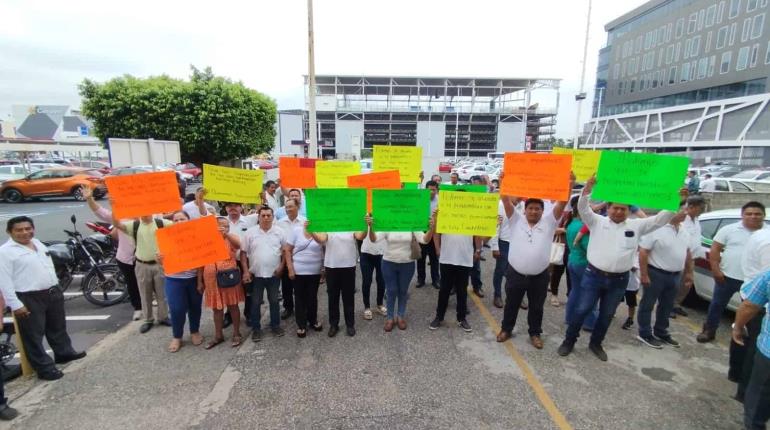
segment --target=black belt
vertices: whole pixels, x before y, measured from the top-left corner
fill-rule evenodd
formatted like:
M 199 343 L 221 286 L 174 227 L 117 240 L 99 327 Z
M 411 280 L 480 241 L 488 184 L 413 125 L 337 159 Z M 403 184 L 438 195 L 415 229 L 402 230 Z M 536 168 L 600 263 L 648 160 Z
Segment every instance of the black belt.
M 141 263 L 144 264 L 149 265 L 153 265 L 157 264 L 157 262 L 153 260 L 154 261 L 144 261 L 137 258 L 136 257 L 136 261 Z
M 510 269 L 517 275 L 526 278 L 535 278 L 541 276 L 545 273 L 548 272 L 548 269 L 546 269 L 542 272 L 538 274 L 532 275 L 523 274 L 517 271 L 509 264 Z
M 53 286 L 47 289 L 31 291 L 19 292 L 16 293 L 17 296 L 24 296 L 45 295 L 52 294 L 55 292 L 59 292 L 61 291 L 59 287 L 60 286 Z
M 600 269 L 599 269 L 590 263 L 589 262 L 587 266 L 590 271 L 591 271 L 602 276 L 610 278 L 619 278 L 626 275 L 628 272 L 615 273 L 613 272 L 607 272 Z
M 650 264 L 648 264 L 649 269 L 650 268 L 668 275 L 677 275 L 681 272 L 679 271 L 673 272 L 664 270 Z

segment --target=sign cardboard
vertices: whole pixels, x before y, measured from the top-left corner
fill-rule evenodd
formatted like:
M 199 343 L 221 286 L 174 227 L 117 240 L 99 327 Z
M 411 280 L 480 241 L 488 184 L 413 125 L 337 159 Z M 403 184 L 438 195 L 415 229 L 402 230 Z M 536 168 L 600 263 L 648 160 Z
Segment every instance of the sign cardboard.
M 438 209 L 437 233 L 491 237 L 495 235 L 497 231 L 499 194 L 493 193 L 479 193 L 455 191 L 446 191 L 440 193 Z
M 171 171 L 162 171 L 120 176 L 109 176 L 104 179 L 111 199 L 113 215 L 118 219 L 135 218 L 141 216 L 172 212 L 181 209 L 182 205 L 175 172 Z
M 375 145 L 373 149 L 373 170 L 376 172 L 388 170 L 399 170 L 403 182 L 418 182 L 420 174 L 422 170 L 422 148 L 415 146 L 397 146 Z
M 597 172 L 601 156 L 602 151 L 587 150 L 573 149 L 558 147 L 554 147 L 552 151 L 553 154 L 567 154 L 572 155 L 572 170 L 576 177 L 576 181 L 580 182 L 584 182 Z
M 372 214 L 374 221 L 373 227 L 374 231 L 397 232 L 427 231 L 430 217 L 430 191 L 425 189 L 417 190 L 382 190 L 376 189 L 371 191 L 373 196 L 373 207 Z
M 242 203 L 260 203 L 261 200 L 259 196 L 262 188 L 264 173 L 261 169 L 253 170 L 226 167 L 207 164 L 203 164 L 203 186 L 207 192 L 206 198 L 211 200 Z
M 174 224 L 156 231 L 159 252 L 163 257 L 163 269 L 166 274 L 171 274 L 200 267 L 218 261 L 228 259 L 230 255 L 221 233 L 220 234 L 215 216 L 205 216 L 194 220 Z
M 316 176 L 316 184 L 318 188 L 348 188 L 347 180 L 348 176 L 360 175 L 361 166 L 359 162 L 355 161 L 318 161 L 315 166 Z
M 350 176 L 347 178 L 348 188 L 363 188 L 367 189 L 367 211 L 371 213 L 372 209 L 372 189 L 401 189 L 400 175 L 397 170 L 392 170 L 390 171 L 386 171 Z
M 526 198 L 535 198 L 562 201 L 569 200 L 570 191 L 570 176 L 572 161 L 572 155 L 532 153 L 506 153 L 504 160 L 504 176 L 501 186 L 501 194 Z
M 463 191 L 479 193 L 487 193 L 488 189 L 486 185 L 459 184 L 456 185 L 448 184 L 439 184 L 439 191 Z
M 367 212 L 366 207 L 366 189 L 331 188 L 325 189 L 318 188 L 306 190 L 305 195 L 307 217 L 309 221 L 308 232 L 347 232 L 366 231 L 367 227 L 364 218 Z
M 288 188 L 295 188 L 302 189 L 315 188 L 316 184 L 315 159 L 297 158 L 281 157 L 279 160 L 279 172 L 282 186 Z

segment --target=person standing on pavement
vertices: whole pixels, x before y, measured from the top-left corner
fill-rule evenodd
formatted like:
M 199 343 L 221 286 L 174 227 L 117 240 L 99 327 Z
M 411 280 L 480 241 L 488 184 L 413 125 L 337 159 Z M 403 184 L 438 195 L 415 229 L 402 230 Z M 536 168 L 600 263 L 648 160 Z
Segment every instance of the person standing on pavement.
M 18 416 L 18 411 L 12 407 L 8 406 L 8 400 L 5 396 L 4 385 L 4 379 L 2 374 L 0 371 L 0 420 L 4 421 L 8 421 L 12 420 Z M 5 311 L 6 306 L 5 301 L 1 292 L 0 293 L 0 310 Z M 0 333 L 2 333 L 3 328 L 3 324 L 0 324 Z
M 191 220 L 201 218 L 199 217 L 216 214 L 215 208 L 211 205 L 205 202 L 206 190 L 200 185 L 196 190 L 194 196 L 194 200 L 188 202 L 183 205 L 182 211 L 186 213 Z
M 610 319 L 624 295 L 629 282 L 629 272 L 634 263 L 640 236 L 650 233 L 668 223 L 675 214 L 669 211 L 661 211 L 655 217 L 639 219 L 628 219 L 629 205 L 610 202 L 607 206 L 608 217 L 595 214 L 589 205 L 590 194 L 597 180 L 593 175 L 586 183 L 578 202 L 578 211 L 582 220 L 589 228 L 591 235 L 587 251 L 588 266 L 581 282 L 581 298 L 575 309 L 574 319 L 569 322 L 565 338 L 558 350 L 559 356 L 566 356 L 571 353 L 578 338 L 582 324 L 599 302 L 599 316 L 591 336 L 588 349 L 602 361 L 607 361 L 607 356 L 601 345 L 609 327 Z
M 385 289 L 386 285 L 383 276 L 382 261 L 386 244 L 382 237 L 377 237 L 375 241 L 371 241 L 371 236 L 367 235 L 362 242 L 360 250 L 360 267 L 362 279 L 362 283 L 361 288 L 364 308 L 364 312 L 363 316 L 365 320 L 372 320 L 373 316 L 371 309 L 370 302 L 371 286 L 374 278 L 376 281 L 376 309 L 379 314 L 384 316 L 388 313 L 384 304 Z M 376 277 L 372 277 L 376 272 Z
M 64 374 L 54 366 L 86 357 L 86 351 L 78 352 L 73 349 L 71 340 L 67 332 L 64 304 L 64 300 L 49 252 L 45 245 L 34 237 L 35 228 L 33 220 L 26 216 L 17 216 L 8 220 L 6 231 L 10 237 L 0 248 L 0 293 L 17 320 L 20 331 L 19 335 L 26 351 L 30 363 L 41 380 L 59 380 Z M 43 344 L 44 335 L 54 354 L 54 360 L 48 355 Z
M 492 251 L 492 255 L 495 260 L 495 265 L 493 275 L 493 286 L 494 294 L 493 305 L 498 308 L 503 308 L 504 304 L 502 298 L 502 282 L 508 265 L 509 247 L 510 249 L 511 224 L 505 221 L 506 217 L 505 210 L 502 200 L 498 203 L 498 221 L 497 234 L 489 242 Z
M 138 322 L 142 317 L 142 305 L 135 272 L 135 245 L 132 239 L 121 230 L 115 229 L 117 232 L 118 243 L 115 258 L 120 271 L 126 282 L 129 301 L 134 309 L 133 320 Z M 84 187 L 83 192 L 83 196 L 95 216 L 104 222 L 112 223 L 112 212 L 98 204 L 93 197 L 93 190 L 88 187 Z
M 422 288 L 426 283 L 426 259 L 428 260 L 430 267 L 431 284 L 436 289 L 440 289 L 440 283 L 439 264 L 435 246 L 432 241 L 425 244 L 420 244 L 421 250 L 421 257 L 417 261 L 417 281 L 416 288 Z M 439 199 L 439 182 L 433 180 L 426 182 L 426 187 L 430 192 L 430 210 L 432 215 L 437 210 Z
M 688 286 L 693 283 L 693 262 L 691 256 L 689 234 L 682 224 L 687 212 L 680 212 L 673 217 L 668 224 L 643 237 L 640 242 L 639 257 L 640 282 L 643 288 L 643 294 L 638 309 L 637 317 L 639 328 L 637 340 L 653 348 L 660 349 L 664 344 L 679 348 L 679 343 L 673 339 L 668 330 L 670 313 L 681 281 Z M 652 309 L 657 306 L 654 329 L 651 325 Z
M 687 185 L 687 190 L 690 195 L 697 195 L 700 191 L 700 180 L 697 175 L 697 172 L 691 169 L 688 173 L 688 177 L 689 179 Z
M 229 223 L 229 227 L 228 232 L 237 235 L 242 246 L 247 231 L 258 224 L 258 214 L 243 215 L 243 203 L 233 202 L 225 202 L 221 204 L 225 210 L 225 214 Z M 251 312 L 250 285 L 242 285 L 245 297 L 244 302 L 244 319 L 249 326 Z M 233 320 L 228 309 L 225 313 L 223 323 L 224 328 L 229 327 Z M 240 249 L 235 250 L 235 257 L 236 261 L 240 262 Z
M 763 228 L 765 215 L 765 206 L 758 202 L 752 201 L 742 206 L 741 213 L 741 221 L 721 228 L 714 237 L 709 256 L 709 261 L 715 282 L 713 296 L 709 306 L 706 320 L 701 333 L 697 335 L 696 340 L 700 343 L 714 341 L 720 318 L 732 296 L 739 290 L 743 282 L 744 276 L 742 268 L 742 260 L 745 246 L 753 233 Z
M 299 199 L 293 198 L 287 199 L 283 208 L 286 212 L 287 216 L 277 221 L 276 225 L 283 230 L 284 237 L 288 239 L 295 228 L 304 226 L 306 219 L 299 214 Z M 281 282 L 282 300 L 284 309 L 281 315 L 281 319 L 285 320 L 289 318 L 294 314 L 293 285 L 292 281 L 288 276 L 288 271 L 284 270 L 281 277 Z
M 713 179 L 711 174 L 708 173 L 704 175 L 704 180 L 701 182 L 700 187 L 700 192 L 712 192 L 716 191 L 716 181 Z
M 544 215 L 544 202 L 539 199 L 526 199 L 524 213 L 519 213 L 514 207 L 518 200 L 508 196 L 502 196 L 506 217 L 503 222 L 510 223 L 511 241 L 516 247 L 516 252 L 509 253 L 506 280 L 506 299 L 501 329 L 497 336 L 497 342 L 504 342 L 511 338 L 522 299 L 527 294 L 529 301 L 528 320 L 530 341 L 535 348 L 543 349 L 542 330 L 543 307 L 548 293 L 550 254 L 552 241 L 567 202 L 558 202 L 549 213 Z
M 473 292 L 477 297 L 481 298 L 485 297 L 483 289 L 483 283 L 481 277 L 481 261 L 486 260 L 483 256 L 483 250 L 484 244 L 482 244 L 480 255 L 479 259 L 475 260 L 471 269 L 470 274 L 470 281 L 472 288 Z M 484 185 L 480 176 L 473 176 L 471 179 L 471 185 Z
M 699 258 L 706 259 L 706 252 L 701 243 L 702 232 L 699 221 L 699 217 L 705 209 L 705 199 L 701 196 L 690 196 L 687 198 L 686 209 L 687 215 L 682 223 L 682 227 L 687 231 L 690 241 L 689 248 L 693 261 Z M 687 312 L 682 307 L 682 303 L 687 296 L 692 286 L 681 282 L 675 301 L 674 307 L 672 310 L 671 317 L 675 317 L 676 315 L 687 316 Z
M 240 255 L 241 270 L 244 284 L 253 282 L 251 300 L 251 312 L 252 342 L 258 342 L 262 340 L 261 320 L 261 306 L 263 297 L 266 289 L 269 304 L 271 331 L 276 338 L 285 335 L 284 329 L 280 325 L 280 306 L 278 300 L 280 278 L 284 269 L 283 250 L 286 243 L 286 238 L 282 228 L 273 225 L 273 210 L 268 206 L 264 206 L 258 209 L 259 224 L 246 232 Z
M 324 328 L 318 320 L 317 308 L 318 304 L 317 294 L 324 262 L 324 247 L 316 241 L 311 234 L 307 232 L 307 221 L 301 227 L 295 227 L 287 241 L 287 245 L 284 250 L 286 264 L 289 277 L 293 282 L 295 298 L 295 319 L 298 327 L 297 336 L 304 339 L 307 333 L 308 326 L 312 327 L 314 331 L 319 332 Z
M 590 233 L 580 234 L 584 225 L 577 210 L 578 196 L 574 196 L 570 201 L 570 205 L 573 209 L 570 213 L 570 218 L 567 223 L 566 234 L 566 244 L 570 250 L 570 256 L 568 260 L 567 267 L 569 275 L 567 279 L 571 286 L 568 293 L 568 298 L 565 311 L 565 322 L 568 324 L 573 320 L 576 308 L 581 299 L 582 294 L 581 285 L 583 275 L 585 272 L 588 264 L 586 255 L 590 238 Z M 598 314 L 598 309 L 594 307 L 594 310 L 588 314 L 583 324 L 583 329 L 593 330 Z

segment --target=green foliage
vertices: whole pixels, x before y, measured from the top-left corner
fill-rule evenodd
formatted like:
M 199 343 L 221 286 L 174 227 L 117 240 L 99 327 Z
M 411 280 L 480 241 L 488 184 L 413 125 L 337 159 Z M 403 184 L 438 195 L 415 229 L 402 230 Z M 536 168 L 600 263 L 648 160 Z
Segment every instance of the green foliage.
M 264 94 L 222 77 L 215 76 L 209 67 L 201 71 L 193 66 L 190 81 L 174 79 L 164 75 L 142 79 L 126 75 L 100 84 L 86 78 L 79 86 L 83 114 L 94 122 L 96 136 L 105 141 L 109 137 L 169 140 L 179 141 L 183 160 L 215 163 L 225 160 L 248 157 L 271 150 L 274 144 L 276 113 L 276 103 Z

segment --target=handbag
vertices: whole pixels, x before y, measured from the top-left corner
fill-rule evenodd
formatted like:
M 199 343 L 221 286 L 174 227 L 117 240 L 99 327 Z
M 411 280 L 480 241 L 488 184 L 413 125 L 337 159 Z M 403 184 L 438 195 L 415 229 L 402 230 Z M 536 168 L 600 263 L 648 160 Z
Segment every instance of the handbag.
M 411 248 L 410 259 L 415 260 L 419 260 L 422 256 L 422 250 L 414 235 L 414 233 L 412 233 L 411 238 Z
M 554 265 L 564 265 L 564 260 L 565 244 L 558 239 L 553 242 L 550 251 L 550 263 Z
M 242 277 L 240 269 L 236 267 L 234 268 L 221 270 L 217 269 L 216 278 L 218 288 L 229 288 L 237 286 L 241 281 Z M 214 267 L 217 267 L 216 262 Z

